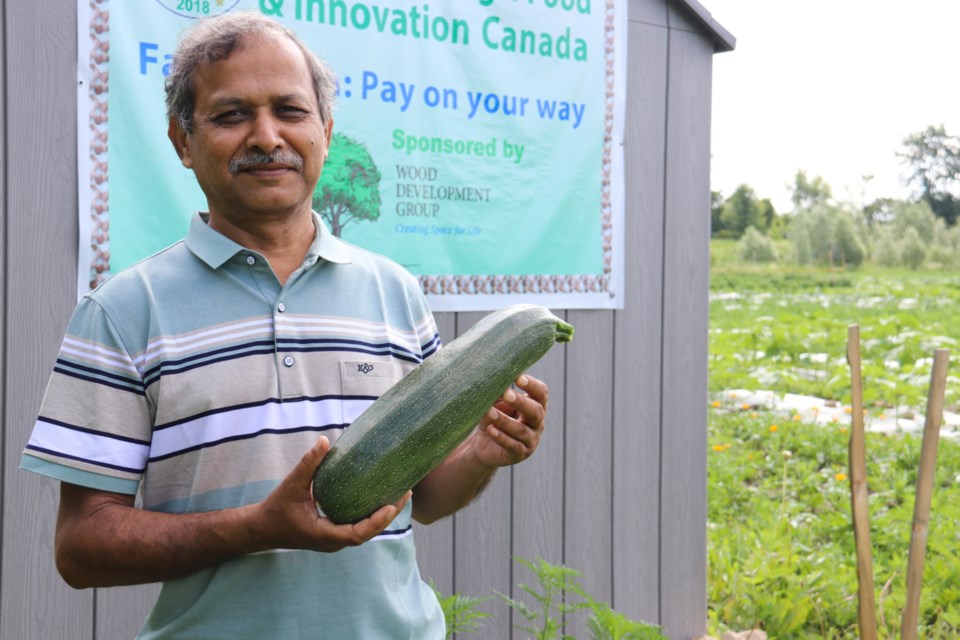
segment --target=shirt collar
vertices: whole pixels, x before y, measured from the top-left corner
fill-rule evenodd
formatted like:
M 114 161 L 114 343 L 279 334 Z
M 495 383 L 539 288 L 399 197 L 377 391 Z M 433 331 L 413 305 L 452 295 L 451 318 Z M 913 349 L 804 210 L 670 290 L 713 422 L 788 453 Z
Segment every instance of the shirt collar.
M 185 242 L 188 249 L 212 268 L 217 269 L 238 253 L 249 250 L 208 226 L 209 213 L 201 212 L 192 218 Z M 351 262 L 344 243 L 334 236 L 327 228 L 318 214 L 313 211 L 313 216 L 316 233 L 305 257 L 305 261 L 315 262 L 317 258 L 339 264 L 347 264 Z

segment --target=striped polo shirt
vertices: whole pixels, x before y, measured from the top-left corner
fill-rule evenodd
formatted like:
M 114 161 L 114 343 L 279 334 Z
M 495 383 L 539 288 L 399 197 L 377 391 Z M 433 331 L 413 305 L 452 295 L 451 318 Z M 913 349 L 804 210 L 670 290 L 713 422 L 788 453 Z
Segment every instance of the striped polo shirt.
M 317 233 L 301 267 L 281 286 L 264 256 L 241 246 L 210 228 L 203 214 L 194 216 L 186 239 L 125 270 L 82 298 L 70 323 L 20 466 L 56 479 L 101 490 L 137 495 L 142 508 L 171 513 L 207 511 L 250 504 L 265 498 L 323 433 L 332 441 L 381 394 L 439 347 L 438 331 L 415 278 L 395 263 L 333 237 L 315 213 Z M 141 633 L 140 638 L 292 638 L 427 639 L 444 637 L 443 617 L 432 590 L 423 583 L 416 566 L 409 503 L 383 534 L 363 545 L 331 554 L 303 551 L 279 551 L 249 555 L 165 584 L 158 601 Z

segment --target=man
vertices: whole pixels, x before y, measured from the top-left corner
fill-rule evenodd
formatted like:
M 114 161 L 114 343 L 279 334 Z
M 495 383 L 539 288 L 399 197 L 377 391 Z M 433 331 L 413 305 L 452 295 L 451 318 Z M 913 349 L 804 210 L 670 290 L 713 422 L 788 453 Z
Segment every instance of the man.
M 438 332 L 414 278 L 393 263 L 334 238 L 310 207 L 332 134 L 333 75 L 290 31 L 260 15 L 241 13 L 201 21 L 181 40 L 166 87 L 170 138 L 184 166 L 194 171 L 210 209 L 194 218 L 186 239 L 112 278 L 78 303 L 21 466 L 62 481 L 55 550 L 58 571 L 71 586 L 82 588 L 164 581 L 164 588 L 140 638 L 407 638 L 419 640 L 444 637 L 444 624 L 437 600 L 421 580 L 415 562 L 411 520 L 427 523 L 452 513 L 474 499 L 498 467 L 522 461 L 535 451 L 543 428 L 548 389 L 529 375 L 517 380 L 525 394 L 508 390 L 468 440 L 402 499 L 351 525 L 337 525 L 318 514 L 309 487 L 332 439 L 380 394 L 438 348 Z

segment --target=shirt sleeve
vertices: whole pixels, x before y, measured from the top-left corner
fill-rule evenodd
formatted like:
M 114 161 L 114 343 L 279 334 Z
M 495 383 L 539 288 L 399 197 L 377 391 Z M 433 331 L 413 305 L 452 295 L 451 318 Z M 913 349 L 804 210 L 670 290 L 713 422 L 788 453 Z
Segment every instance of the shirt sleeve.
M 128 352 L 114 322 L 96 301 L 88 297 L 80 302 L 69 325 L 48 384 L 34 429 L 23 453 L 21 468 L 63 481 L 112 492 L 135 494 L 148 460 L 152 427 L 151 412 L 137 358 Z
M 420 357 L 421 361 L 429 357 L 442 347 L 442 343 L 432 311 L 416 280 L 411 275 L 410 279 L 414 285 L 409 287 L 407 293 L 407 302 L 411 315 L 414 320 L 415 330 L 420 346 Z

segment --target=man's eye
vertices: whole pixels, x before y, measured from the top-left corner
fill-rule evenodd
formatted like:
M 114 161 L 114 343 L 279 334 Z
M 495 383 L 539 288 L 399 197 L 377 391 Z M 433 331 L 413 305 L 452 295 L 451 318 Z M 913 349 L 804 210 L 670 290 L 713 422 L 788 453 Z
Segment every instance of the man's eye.
M 245 113 L 240 110 L 231 110 L 219 114 L 213 118 L 216 123 L 228 124 L 237 123 L 241 121 L 245 118 Z
M 299 107 L 287 105 L 288 106 L 282 106 L 277 109 L 277 112 L 284 117 L 293 118 L 305 117 L 308 113 L 306 110 Z

